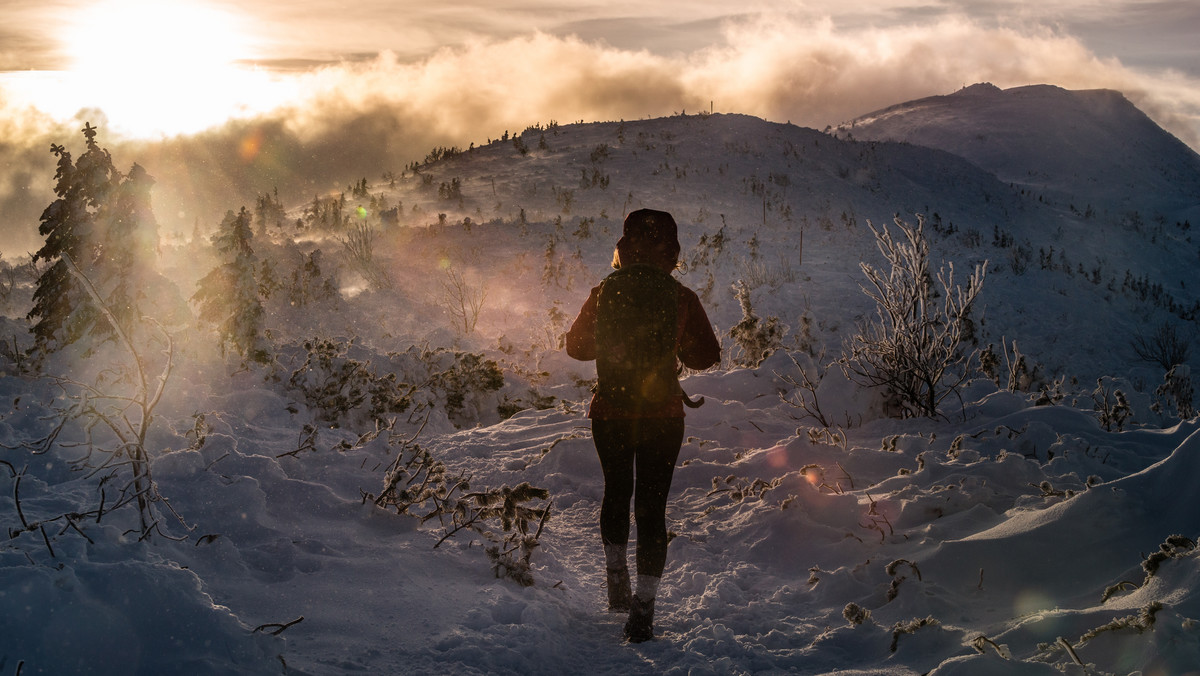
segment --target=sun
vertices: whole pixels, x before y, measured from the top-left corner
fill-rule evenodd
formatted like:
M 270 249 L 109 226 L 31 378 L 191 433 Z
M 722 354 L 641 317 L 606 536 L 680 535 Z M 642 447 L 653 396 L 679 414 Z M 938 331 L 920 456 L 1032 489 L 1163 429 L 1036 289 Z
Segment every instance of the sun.
M 62 43 L 70 63 L 65 95 L 78 109 L 94 108 L 102 110 L 109 124 L 128 135 L 141 136 L 195 132 L 262 104 L 265 75 L 239 64 L 254 57 L 254 44 L 241 17 L 197 0 L 103 0 L 74 11 L 64 27 Z

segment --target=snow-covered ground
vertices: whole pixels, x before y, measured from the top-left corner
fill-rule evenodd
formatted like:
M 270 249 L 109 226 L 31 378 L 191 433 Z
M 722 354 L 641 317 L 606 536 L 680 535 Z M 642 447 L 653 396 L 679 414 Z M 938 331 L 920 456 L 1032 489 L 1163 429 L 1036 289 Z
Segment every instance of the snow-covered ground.
M 53 382 L 6 371 L 0 382 L 0 519 L 10 536 L 0 548 L 0 673 L 394 674 L 1200 674 L 1199 421 L 1162 405 L 1163 368 L 1136 360 L 1130 339 L 1162 322 L 1191 337 L 1196 254 L 1176 195 L 1086 216 L 947 153 L 901 144 L 843 141 L 809 130 L 737 116 L 717 115 L 527 129 L 523 154 L 508 140 L 464 152 L 371 189 L 397 208 L 398 225 L 380 227 L 377 252 L 396 284 L 390 289 L 368 289 L 343 262 L 344 298 L 315 312 L 276 307 L 269 326 L 279 347 L 274 378 L 257 369 L 230 372 L 204 331 L 190 327 L 176 333 L 176 364 L 148 432 L 162 531 L 140 542 L 135 506 L 82 519 L 128 472 L 120 465 L 90 474 L 70 468 L 82 456 L 81 431 L 69 427 L 45 453 L 28 445 L 52 433 L 56 413 L 80 402 Z M 756 312 L 789 325 L 783 348 L 756 368 L 723 367 L 686 377 L 685 388 L 707 404 L 691 412 L 667 512 L 672 538 L 652 643 L 623 645 L 620 616 L 606 613 L 597 518 L 602 486 L 585 413 L 590 365 L 570 361 L 551 344 L 606 267 L 624 212 L 644 206 L 671 209 L 681 223 L 687 284 L 699 291 L 721 336 L 742 317 L 731 285 L 746 280 Z M 857 323 L 873 311 L 858 261 L 881 265 L 865 220 L 882 225 L 898 212 L 911 223 L 922 212 L 937 261 L 953 261 L 959 276 L 987 260 L 978 347 L 1017 348 L 1042 375 L 1012 389 L 977 372 L 937 420 L 884 418 L 874 394 L 847 383 L 834 363 Z M 532 586 L 497 576 L 480 535 L 409 515 L 373 505 L 395 458 L 417 445 L 480 491 L 528 483 L 548 491 L 550 512 L 531 557 Z M 501 390 L 468 390 L 459 407 L 431 386 L 378 437 L 360 417 L 332 427 L 286 382 L 305 357 L 297 343 L 317 335 L 340 339 L 348 358 L 408 381 L 458 351 L 482 353 L 505 369 Z M 489 292 L 474 333 L 457 332 L 440 295 L 449 269 Z M 168 245 L 163 260 L 186 296 L 210 260 L 196 242 Z M 255 240 L 262 257 L 322 246 L 331 267 L 341 245 L 309 235 L 297 246 L 275 233 Z M 815 391 L 826 426 L 796 406 L 799 370 L 792 358 L 824 377 Z M 108 349 L 86 361 L 52 360 L 46 370 L 88 379 L 123 356 Z M 1096 398 L 1125 394 L 1133 415 L 1121 425 L 1101 421 Z M 1151 298 L 1122 284 L 1125 271 L 1160 288 Z M 457 178 L 461 200 L 437 193 Z

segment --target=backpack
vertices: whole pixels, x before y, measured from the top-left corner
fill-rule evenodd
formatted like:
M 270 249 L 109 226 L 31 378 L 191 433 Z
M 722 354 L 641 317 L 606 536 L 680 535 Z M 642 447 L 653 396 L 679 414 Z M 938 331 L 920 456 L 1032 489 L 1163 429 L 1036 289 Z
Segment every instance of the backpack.
M 660 407 L 681 394 L 676 357 L 678 346 L 678 282 L 666 271 L 647 265 L 629 265 L 614 272 L 602 281 L 597 301 L 595 334 L 597 362 L 598 392 L 608 403 L 634 414 Z

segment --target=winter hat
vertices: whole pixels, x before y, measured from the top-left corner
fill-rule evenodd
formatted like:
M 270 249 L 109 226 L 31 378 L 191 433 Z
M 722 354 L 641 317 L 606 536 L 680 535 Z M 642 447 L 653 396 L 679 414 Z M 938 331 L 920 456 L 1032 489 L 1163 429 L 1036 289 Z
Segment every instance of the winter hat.
M 621 261 L 627 264 L 656 264 L 670 269 L 674 267 L 680 250 L 677 225 L 670 213 L 651 209 L 642 209 L 630 213 L 624 221 L 623 233 L 616 246 L 617 254 L 614 263 Z
M 635 241 L 646 244 L 654 244 L 660 242 L 665 242 L 678 244 L 677 235 L 677 225 L 670 213 L 651 209 L 640 209 L 629 214 L 624 221 L 622 241 Z

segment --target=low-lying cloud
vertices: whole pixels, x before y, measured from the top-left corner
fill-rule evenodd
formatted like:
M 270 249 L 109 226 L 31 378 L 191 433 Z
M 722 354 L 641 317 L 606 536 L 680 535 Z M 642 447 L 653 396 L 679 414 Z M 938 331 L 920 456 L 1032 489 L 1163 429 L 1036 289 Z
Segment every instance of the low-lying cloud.
M 670 57 L 643 51 L 621 50 L 598 43 L 539 34 L 445 49 L 418 63 L 403 63 L 387 53 L 373 62 L 333 67 L 300 77 L 308 81 L 299 89 L 313 92 L 325 122 L 359 106 L 387 102 L 403 116 L 420 120 L 432 131 L 473 141 L 486 132 L 546 121 L 633 119 L 715 107 L 718 111 L 743 113 L 819 128 L 844 121 L 885 106 L 986 81 L 1002 87 L 1052 83 L 1070 89 L 1109 88 L 1122 90 L 1139 105 L 1165 117 L 1159 122 L 1193 146 L 1200 146 L 1200 129 L 1192 125 L 1200 108 L 1196 83 L 1180 74 L 1140 74 L 1111 59 L 1100 59 L 1075 38 L 1044 27 L 1023 28 L 985 27 L 969 19 L 952 17 L 917 25 L 840 30 L 829 19 L 811 22 L 772 16 L 728 24 L 722 43 L 696 52 Z M 303 129 L 307 116 L 296 110 L 296 129 Z
M 235 121 L 202 134 L 150 143 L 101 138 L 123 170 L 136 160 L 158 178 L 154 200 L 159 220 L 168 228 L 209 230 L 226 210 L 252 203 L 253 196 L 276 188 L 291 207 L 366 177 L 375 182 L 383 171 L 397 172 L 438 146 L 467 147 L 537 123 L 633 119 L 705 111 L 744 113 L 821 129 L 902 101 L 949 92 L 984 80 L 1003 88 L 1044 82 L 1070 89 L 1117 88 L 1159 123 L 1194 148 L 1200 147 L 1200 85 L 1183 73 L 1141 73 L 1092 53 L 1077 39 L 1047 27 L 1017 28 L 986 26 L 965 18 L 951 17 L 921 24 L 844 30 L 829 21 L 804 21 L 784 16 L 763 16 L 726 25 L 723 42 L 687 54 L 663 55 L 541 33 L 441 49 L 419 62 L 405 62 L 388 52 L 371 61 L 346 62 L 303 73 L 287 73 L 300 97 L 263 117 Z M 7 172 L 0 180 L 0 227 L 6 233 L 0 251 L 25 251 L 9 244 L 36 237 L 36 216 L 52 197 L 53 159 L 47 151 L 51 141 L 79 147 L 83 116 L 57 128 L 15 122 L 31 113 L 7 109 L 0 128 L 17 132 L 1 150 Z

